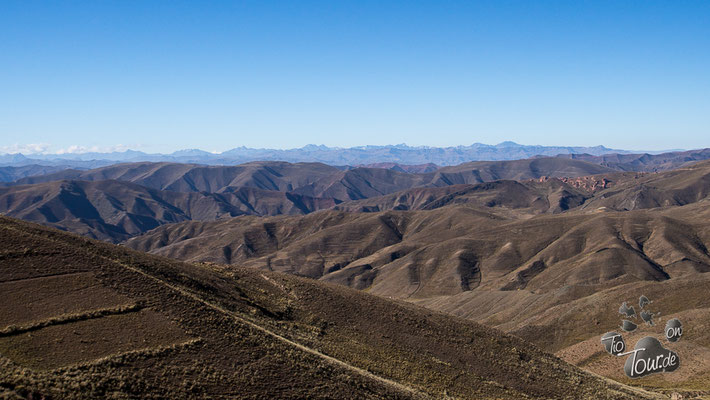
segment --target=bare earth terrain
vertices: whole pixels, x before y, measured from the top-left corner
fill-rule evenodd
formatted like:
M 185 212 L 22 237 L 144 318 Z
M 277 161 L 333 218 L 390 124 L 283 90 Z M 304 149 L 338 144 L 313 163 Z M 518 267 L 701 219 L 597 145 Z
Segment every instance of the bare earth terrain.
M 1 223 L 0 283 L 3 312 L 0 319 L 0 387 L 7 398 L 41 397 L 66 398 L 108 397 L 113 398 L 253 398 L 276 397 L 303 398 L 587 398 L 591 399 L 660 398 L 655 394 L 604 380 L 585 372 L 511 335 L 462 319 L 337 286 L 297 277 L 245 268 L 226 269 L 208 265 L 187 264 L 77 237 L 3 217 Z
M 120 164 L 88 171 L 67 170 L 24 178 L 0 188 L 0 207 L 6 215 L 117 243 L 121 246 L 98 242 L 5 217 L 0 218 L 0 392 L 10 398 L 98 396 L 124 398 L 259 398 L 266 397 L 317 398 L 667 398 L 676 391 L 688 398 L 710 397 L 710 273 L 710 161 L 693 162 L 702 152 L 640 157 L 630 155 L 553 157 L 511 161 L 469 163 L 451 167 L 381 165 L 340 169 L 317 163 L 256 162 L 227 168 L 167 163 Z M 657 322 L 624 335 L 628 346 L 647 335 L 662 338 L 665 321 L 677 317 L 684 323 L 683 339 L 671 346 L 683 359 L 678 371 L 632 380 L 623 375 L 623 359 L 606 355 L 599 339 L 605 332 L 621 330 L 620 303 L 634 304 L 642 293 L 651 299 Z

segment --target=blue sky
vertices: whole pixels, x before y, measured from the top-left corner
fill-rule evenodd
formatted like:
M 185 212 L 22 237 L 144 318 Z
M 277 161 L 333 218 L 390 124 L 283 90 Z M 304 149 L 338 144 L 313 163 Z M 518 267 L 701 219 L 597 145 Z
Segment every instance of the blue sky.
M 220 151 L 239 146 L 282 148 L 300 147 L 309 143 L 346 147 L 369 144 L 397 144 L 443 146 L 512 141 L 527 144 L 560 145 L 602 145 L 627 149 L 710 148 L 710 1 L 364 1 L 85 1 L 0 1 L 0 7 L 0 152 L 33 149 L 47 151 L 133 149 L 165 152 L 189 147 Z

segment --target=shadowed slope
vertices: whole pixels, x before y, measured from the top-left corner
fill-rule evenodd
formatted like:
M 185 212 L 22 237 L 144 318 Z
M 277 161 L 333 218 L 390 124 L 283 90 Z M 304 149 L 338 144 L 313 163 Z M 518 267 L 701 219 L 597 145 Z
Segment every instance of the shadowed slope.
M 126 163 L 85 171 L 67 170 L 55 173 L 21 179 L 12 184 L 29 184 L 68 179 L 94 181 L 111 179 L 131 182 L 154 189 L 187 192 L 222 192 L 231 188 L 244 186 L 285 192 L 294 191 L 314 197 L 330 197 L 340 200 L 352 200 L 381 195 L 420 186 L 444 186 L 454 184 L 470 184 L 504 179 L 513 180 L 535 179 L 544 176 L 581 176 L 612 172 L 611 169 L 583 161 L 558 158 L 540 158 L 523 160 L 467 163 L 456 166 L 442 168 L 433 172 L 411 173 L 403 170 L 376 168 L 356 168 L 345 170 L 318 163 L 255 162 L 233 166 L 206 166 L 191 164 L 163 163 Z
M 372 212 L 390 210 L 428 210 L 455 204 L 469 204 L 480 207 L 497 208 L 501 210 L 516 210 L 513 215 L 519 212 L 523 214 L 558 213 L 579 206 L 593 194 L 568 185 L 558 180 L 549 180 L 544 182 L 536 182 L 498 181 L 472 185 L 456 185 L 432 188 L 423 188 L 411 189 L 389 195 L 382 196 L 356 201 L 344 202 L 334 207 L 334 209 L 355 212 Z
M 455 166 L 441 168 L 433 173 L 432 184 L 439 186 L 451 184 L 478 183 L 500 180 L 523 180 L 536 179 L 544 176 L 553 177 L 575 177 L 615 172 L 613 169 L 583 161 L 558 158 L 537 158 L 508 161 L 500 161 L 494 162 L 486 161 L 466 163 Z
M 119 164 L 85 171 L 67 170 L 56 173 L 22 179 L 15 183 L 20 184 L 28 184 L 68 179 L 94 181 L 111 179 L 132 182 L 152 189 L 188 192 L 220 192 L 229 187 L 251 187 L 268 190 L 291 191 L 295 188 L 307 185 L 324 176 L 340 172 L 337 168 L 317 163 L 255 162 L 234 166 L 207 166 L 192 164 L 142 162 Z
M 521 220 L 509 220 L 478 209 L 462 206 L 449 206 L 430 211 L 368 213 L 320 212 L 301 217 L 276 217 L 268 219 L 240 218 L 216 222 L 168 225 L 126 242 L 130 247 L 180 259 L 196 261 L 229 262 L 327 279 L 342 275 L 346 271 L 373 276 L 371 290 L 377 293 L 402 297 L 421 296 L 422 286 L 430 286 L 433 292 L 451 295 L 464 290 L 462 286 L 453 283 L 462 279 L 459 267 L 462 257 L 473 260 L 483 275 L 482 286 L 505 290 L 517 289 L 546 290 L 568 285 L 617 284 L 640 280 L 664 280 L 673 275 L 710 270 L 710 261 L 701 234 L 687 220 L 691 214 L 682 214 L 681 219 L 643 212 L 627 213 L 572 213 Z M 665 268 L 688 257 L 698 266 L 690 270 Z M 229 261 L 224 257 L 226 249 L 230 255 Z
M 354 291 L 297 277 L 240 268 L 226 270 L 208 265 L 191 265 L 139 253 L 0 216 L 0 285 L 7 289 L 0 292 L 9 313 L 0 313 L 0 385 L 7 395 L 67 398 L 103 397 L 124 398 L 168 397 L 173 398 L 216 397 L 247 398 L 440 398 L 448 395 L 460 398 L 587 398 L 592 399 L 659 398 L 652 394 L 598 379 L 518 339 L 467 321 Z M 56 301 L 49 307 L 39 305 L 50 292 Z M 16 303 L 12 293 L 21 293 L 26 299 Z
M 117 242 L 147 231 L 163 224 L 194 220 L 212 220 L 240 215 L 306 214 L 318 209 L 332 207 L 334 202 L 328 199 L 315 199 L 296 194 L 241 187 L 228 193 L 185 193 L 155 190 L 127 182 L 112 180 L 100 181 L 60 181 L 0 188 L 0 211 L 8 215 L 78 233 L 94 238 Z
M 119 242 L 163 224 L 193 220 L 208 221 L 241 215 L 283 215 L 304 214 L 334 206 L 344 201 L 374 199 L 367 202 L 344 205 L 342 209 L 372 211 L 392 208 L 401 209 L 434 208 L 449 204 L 469 202 L 487 207 L 501 207 L 518 210 L 523 214 L 563 211 L 581 204 L 589 195 L 557 182 L 516 184 L 512 182 L 483 185 L 472 188 L 436 189 L 441 186 L 447 187 L 455 183 L 474 183 L 507 177 L 526 178 L 565 174 L 579 175 L 600 172 L 601 167 L 579 161 L 550 158 L 502 162 L 473 163 L 420 174 L 381 168 L 357 168 L 344 170 L 318 163 L 255 162 L 236 166 L 211 167 L 191 164 L 159 163 L 119 164 L 87 171 L 66 170 L 52 174 L 24 178 L 0 188 L 0 212 L 12 216 L 105 240 Z M 397 199 L 383 197 L 397 192 Z
M 223 222 L 178 224 L 162 227 L 127 242 L 127 246 L 181 259 L 212 261 L 299 274 L 364 290 L 374 294 L 402 299 L 511 331 L 554 352 L 618 328 L 617 310 L 623 296 L 652 293 L 675 305 L 669 310 L 683 314 L 697 308 L 700 318 L 710 317 L 706 293 L 710 277 L 710 228 L 707 201 L 701 201 L 687 206 L 626 212 L 578 211 L 518 220 L 467 206 L 448 206 L 429 211 L 394 211 L 359 214 L 324 211 L 301 217 L 281 217 L 266 219 L 238 218 Z M 693 388 L 696 382 L 710 383 L 710 365 L 706 365 L 665 386 Z M 707 344 L 701 339 L 688 337 L 688 352 L 699 351 Z M 682 303 L 687 296 L 698 300 Z M 670 291 L 660 297 L 664 287 Z
M 610 188 L 597 194 L 594 200 L 583 206 L 587 208 L 605 207 L 617 210 L 630 210 L 685 205 L 707 199 L 710 192 L 710 161 L 702 161 L 683 168 L 656 174 L 627 174 L 619 179 L 617 183 Z

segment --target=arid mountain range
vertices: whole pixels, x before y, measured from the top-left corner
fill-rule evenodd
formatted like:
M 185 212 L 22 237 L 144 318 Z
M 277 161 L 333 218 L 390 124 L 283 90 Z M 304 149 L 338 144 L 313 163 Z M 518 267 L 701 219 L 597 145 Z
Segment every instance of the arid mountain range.
M 307 214 L 317 210 L 328 209 L 342 203 L 344 207 L 352 207 L 351 201 L 367 199 L 383 199 L 384 195 L 415 189 L 459 188 L 451 185 L 475 184 L 503 179 L 538 179 L 544 176 L 580 176 L 614 172 L 610 169 L 582 161 L 553 158 L 543 158 L 517 161 L 473 163 L 441 168 L 433 172 L 415 173 L 379 168 L 357 168 L 345 170 L 319 163 L 258 162 L 234 166 L 204 166 L 192 164 L 154 163 L 121 164 L 85 171 L 67 170 L 19 179 L 0 189 L 0 213 L 69 230 L 96 238 L 118 242 L 163 224 L 192 220 L 206 221 L 246 214 L 264 216 L 287 214 Z M 584 196 L 570 188 L 572 197 Z M 554 182 L 541 186 L 561 186 Z M 579 198 L 561 201 L 581 202 Z
M 421 201 L 422 193 L 387 196 L 372 207 L 387 211 L 368 212 L 321 211 L 304 216 L 244 217 L 212 222 L 188 222 L 166 225 L 127 241 L 127 247 L 182 260 L 211 262 L 293 274 L 345 285 L 385 297 L 401 299 L 511 332 L 594 372 L 624 381 L 620 368 L 604 357 L 598 338 L 605 332 L 619 329 L 618 305 L 644 294 L 654 299 L 662 316 L 682 318 L 688 329 L 681 348 L 694 368 L 666 376 L 644 378 L 634 383 L 649 386 L 694 389 L 710 387 L 710 337 L 704 332 L 710 313 L 710 298 L 706 295 L 710 282 L 710 201 L 708 197 L 710 163 L 703 162 L 684 169 L 652 174 L 622 173 L 608 187 L 585 193 L 560 180 L 522 183 L 507 181 L 467 186 L 414 190 L 434 192 L 430 201 Z M 661 326 L 644 330 L 662 335 Z M 573 206 L 562 211 L 561 199 Z
M 306 214 L 316 210 L 334 206 L 334 199 L 315 199 L 299 194 L 260 189 L 253 187 L 239 187 L 229 192 L 219 193 L 197 192 L 179 192 L 152 189 L 126 181 L 110 180 L 89 181 L 75 180 L 61 180 L 29 185 L 22 185 L 9 188 L 0 188 L 0 207 L 5 214 L 86 235 L 95 238 L 117 242 L 145 232 L 162 224 L 193 220 L 213 220 L 247 214 L 259 215 Z
M 583 371 L 518 338 L 473 322 L 335 285 L 292 276 L 246 268 L 226 268 L 205 264 L 190 264 L 145 254 L 0 216 L 0 397 L 9 399 L 68 398 L 289 398 L 426 399 L 449 398 L 474 399 L 662 399 L 659 394 L 623 385 Z
M 88 170 L 63 170 L 19 178 L 0 187 L 0 211 L 4 214 L 115 243 L 140 252 L 132 252 L 96 242 L 85 242 L 101 248 L 180 266 L 185 274 L 191 268 L 225 279 L 240 277 L 261 288 L 259 279 L 277 279 L 288 289 L 294 282 L 353 293 L 352 288 L 391 300 L 401 307 L 423 306 L 438 315 L 452 315 L 515 335 L 570 363 L 620 383 L 664 393 L 679 391 L 688 396 L 710 395 L 710 336 L 706 333 L 710 312 L 710 252 L 710 160 L 710 150 L 652 155 L 578 155 L 502 161 L 481 161 L 449 166 L 382 164 L 354 167 L 336 167 L 320 163 L 254 162 L 232 166 L 148 162 L 119 164 Z M 623 359 L 606 356 L 598 338 L 604 333 L 620 329 L 619 306 L 644 294 L 653 300 L 659 322 L 656 326 L 642 325 L 627 341 L 646 335 L 661 335 L 666 318 L 679 317 L 686 326 L 685 335 L 675 348 L 684 361 L 679 371 L 630 381 L 623 373 Z M 503 383 L 507 394 L 485 387 L 480 396 L 515 398 L 533 387 L 515 389 Z M 84 240 L 7 219 L 5 223 L 75 241 Z M 421 392 L 421 381 L 403 380 L 386 374 L 386 378 Z M 531 397 L 564 398 L 555 389 Z M 435 386 L 426 394 L 438 398 L 445 385 Z
M 615 209 L 634 209 L 640 201 L 642 207 L 687 202 L 698 193 L 675 194 L 650 193 L 644 179 L 656 179 L 651 175 L 637 182 L 643 175 L 625 171 L 633 167 L 640 171 L 668 170 L 689 164 L 693 159 L 710 156 L 710 151 L 692 153 L 679 153 L 650 156 L 633 155 L 598 158 L 587 161 L 557 157 L 504 161 L 471 162 L 455 166 L 436 168 L 431 165 L 409 166 L 382 164 L 366 167 L 343 168 L 317 163 L 256 162 L 232 166 L 212 166 L 171 163 L 126 163 L 88 170 L 64 169 L 56 172 L 50 167 L 35 167 L 39 175 L 21 177 L 0 187 L 0 213 L 76 232 L 95 238 L 119 242 L 164 224 L 186 221 L 210 221 L 242 215 L 266 216 L 304 214 L 326 209 L 367 211 L 433 209 L 449 204 L 474 203 L 486 207 L 506 205 L 517 213 L 555 213 L 590 204 L 599 204 Z M 624 194 L 608 198 L 611 192 L 598 193 L 599 189 L 612 187 L 625 189 Z

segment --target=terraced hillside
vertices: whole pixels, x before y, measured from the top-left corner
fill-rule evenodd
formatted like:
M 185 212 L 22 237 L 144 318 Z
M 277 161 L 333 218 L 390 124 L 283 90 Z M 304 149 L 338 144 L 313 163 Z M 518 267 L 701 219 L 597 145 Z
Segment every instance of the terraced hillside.
M 189 264 L 152 256 L 0 216 L 0 366 L 0 393 L 7 398 L 382 398 L 538 398 L 603 399 L 662 398 L 654 394 L 604 380 L 580 370 L 522 340 L 472 322 L 362 293 L 351 289 L 287 275 L 242 268 L 225 269 L 209 264 Z

